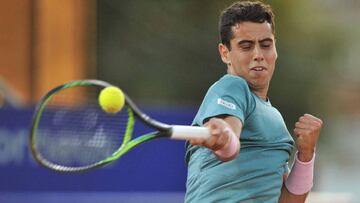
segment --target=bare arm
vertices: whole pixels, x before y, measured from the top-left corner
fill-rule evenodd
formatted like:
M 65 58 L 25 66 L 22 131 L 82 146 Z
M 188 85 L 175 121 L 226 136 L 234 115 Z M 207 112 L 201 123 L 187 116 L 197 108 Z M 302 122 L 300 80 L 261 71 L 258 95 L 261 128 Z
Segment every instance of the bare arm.
M 313 116 L 309 114 L 304 114 L 306 115 L 300 117 L 298 121 L 295 125 L 294 133 L 297 138 L 296 143 L 298 151 L 297 155 L 297 159 L 302 162 L 308 162 L 314 158 L 316 145 L 318 140 L 323 123 L 320 119 Z M 289 191 L 285 185 L 285 183 L 288 177 L 288 173 L 283 176 L 283 185 L 281 191 L 281 195 L 279 201 L 281 203 L 303 203 L 306 199 L 309 192 L 300 195 L 296 195 Z M 292 174 L 295 171 L 291 171 Z
M 211 136 L 209 139 L 205 140 L 196 139 L 190 140 L 190 143 L 194 145 L 199 145 L 204 146 L 210 149 L 215 152 L 215 151 L 229 147 L 229 144 L 231 144 L 231 136 L 236 136 L 237 151 L 232 156 L 228 157 L 221 157 L 221 155 L 216 154 L 218 158 L 223 161 L 229 161 L 235 158 L 238 154 L 240 150 L 240 143 L 239 139 L 241 133 L 242 125 L 241 121 L 237 118 L 233 116 L 225 116 L 221 118 L 212 118 L 205 123 L 204 126 L 209 127 Z
M 288 174 L 285 174 L 283 177 L 283 185 L 281 189 L 281 195 L 279 201 L 279 203 L 304 203 L 307 197 L 308 193 L 302 194 L 304 195 L 295 195 L 288 191 L 285 185 L 285 182 L 288 176 Z

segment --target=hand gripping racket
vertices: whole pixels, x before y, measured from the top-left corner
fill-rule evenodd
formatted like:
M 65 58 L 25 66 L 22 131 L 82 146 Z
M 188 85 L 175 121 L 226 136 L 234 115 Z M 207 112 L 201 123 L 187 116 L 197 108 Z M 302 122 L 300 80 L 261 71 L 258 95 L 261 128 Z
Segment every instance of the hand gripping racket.
M 199 127 L 175 125 L 170 125 L 154 120 L 140 110 L 125 93 L 125 105 L 120 112 L 113 114 L 107 113 L 100 108 L 98 101 L 98 95 L 102 89 L 112 85 L 106 82 L 98 80 L 78 80 L 58 86 L 48 92 L 40 101 L 36 107 L 33 117 L 30 138 L 30 144 L 32 153 L 35 159 L 42 165 L 53 170 L 63 172 L 82 172 L 97 168 L 118 159 L 127 152 L 142 143 L 158 138 L 166 138 L 182 140 L 187 140 L 193 138 L 207 139 L 209 136 L 209 130 L 204 127 Z M 155 131 L 133 138 L 132 136 L 136 119 L 154 129 Z

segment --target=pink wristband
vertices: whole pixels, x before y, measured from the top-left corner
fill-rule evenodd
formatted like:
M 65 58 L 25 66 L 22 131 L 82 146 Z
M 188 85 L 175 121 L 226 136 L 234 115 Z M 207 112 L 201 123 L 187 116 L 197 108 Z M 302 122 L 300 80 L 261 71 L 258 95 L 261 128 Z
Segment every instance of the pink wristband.
M 285 185 L 289 192 L 296 195 L 302 195 L 310 191 L 313 185 L 313 174 L 314 168 L 315 152 L 312 159 L 308 162 L 303 162 L 298 159 L 298 152 L 296 152 L 295 157 L 295 161 L 291 171 L 285 183 Z
M 238 146 L 239 144 L 238 137 L 233 133 L 231 133 L 230 136 L 231 136 L 230 139 L 228 146 L 225 147 L 221 149 L 214 152 L 217 156 L 225 158 L 229 158 L 233 156 L 237 153 Z M 228 130 L 229 132 L 229 129 L 225 129 Z

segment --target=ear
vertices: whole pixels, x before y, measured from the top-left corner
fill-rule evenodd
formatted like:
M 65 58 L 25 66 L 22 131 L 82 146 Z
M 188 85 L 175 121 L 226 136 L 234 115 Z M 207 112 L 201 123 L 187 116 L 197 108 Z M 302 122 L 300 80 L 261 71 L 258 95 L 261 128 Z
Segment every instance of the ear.
M 219 53 L 223 62 L 228 65 L 232 64 L 231 63 L 230 57 L 229 54 L 230 51 L 229 50 L 224 44 L 220 43 L 218 46 Z
M 278 56 L 276 45 L 276 40 L 274 37 L 274 43 L 275 55 L 276 55 L 275 58 L 276 56 L 275 60 L 277 60 Z

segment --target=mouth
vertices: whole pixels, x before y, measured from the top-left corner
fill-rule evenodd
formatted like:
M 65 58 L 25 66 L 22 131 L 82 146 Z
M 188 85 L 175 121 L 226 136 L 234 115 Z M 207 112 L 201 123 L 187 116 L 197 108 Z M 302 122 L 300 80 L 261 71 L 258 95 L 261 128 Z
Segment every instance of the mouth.
M 252 71 L 264 71 L 268 69 L 263 66 L 256 66 L 249 69 Z

